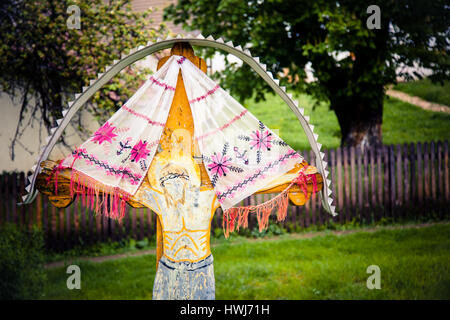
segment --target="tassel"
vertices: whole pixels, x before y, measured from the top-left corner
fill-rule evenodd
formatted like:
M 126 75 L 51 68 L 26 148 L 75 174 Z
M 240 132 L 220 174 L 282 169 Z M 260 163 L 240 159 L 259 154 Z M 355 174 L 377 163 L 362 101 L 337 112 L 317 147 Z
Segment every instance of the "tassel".
M 248 226 L 248 217 L 250 213 L 256 214 L 259 230 L 261 232 L 268 228 L 269 218 L 273 211 L 276 210 L 277 221 L 282 221 L 286 219 L 289 201 L 288 192 L 291 187 L 295 184 L 299 186 L 302 192 L 307 196 L 307 186 L 308 182 L 311 182 L 313 186 L 313 195 L 317 192 L 318 188 L 315 174 L 307 175 L 304 172 L 307 167 L 303 167 L 299 172 L 297 177 L 290 183 L 288 187 L 275 197 L 261 204 L 255 206 L 237 207 L 233 207 L 223 211 L 223 221 L 222 225 L 225 237 L 228 238 L 230 232 L 234 232 L 235 228 L 238 232 L 240 227 L 247 228 Z
M 113 188 L 103 185 L 94 179 L 82 173 L 72 169 L 72 172 L 70 180 L 70 193 L 72 197 L 76 194 L 81 194 L 82 205 L 90 208 L 96 214 L 102 214 L 110 218 L 120 220 L 124 217 L 126 204 L 131 196 L 125 192 L 116 187 Z

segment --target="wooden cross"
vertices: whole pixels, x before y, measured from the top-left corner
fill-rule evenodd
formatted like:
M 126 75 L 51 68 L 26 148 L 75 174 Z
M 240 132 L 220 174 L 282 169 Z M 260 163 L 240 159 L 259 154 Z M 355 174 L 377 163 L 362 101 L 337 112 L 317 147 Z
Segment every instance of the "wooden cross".
M 157 215 L 157 265 L 163 255 L 171 261 L 186 261 L 193 262 L 202 260 L 211 253 L 209 244 L 211 221 L 215 211 L 219 205 L 204 165 L 201 161 L 201 156 L 198 151 L 198 146 L 194 138 L 194 123 L 180 70 L 173 100 L 165 128 L 162 134 L 158 151 L 151 164 L 146 177 L 137 192 L 128 202 L 134 208 L 145 207 L 151 208 Z M 71 174 L 71 169 L 65 169 L 58 174 L 58 194 L 55 194 L 52 172 L 57 163 L 50 161 L 46 161 L 41 164 L 43 171 L 38 175 L 37 186 L 40 192 L 49 196 L 49 200 L 57 207 L 66 207 L 74 200 L 70 195 L 69 187 Z M 307 167 L 307 173 L 316 175 L 317 187 L 319 191 L 323 186 L 322 176 L 304 161 L 257 193 L 279 193 L 286 188 L 302 167 Z M 207 68 L 205 61 L 195 55 L 191 46 L 183 41 L 174 45 L 170 54 L 184 56 L 205 73 Z M 294 205 L 304 205 L 311 195 L 313 188 L 312 184 L 308 184 L 306 196 L 296 184 L 289 191 L 289 198 Z M 169 57 L 163 57 L 158 64 L 158 69 L 167 61 Z

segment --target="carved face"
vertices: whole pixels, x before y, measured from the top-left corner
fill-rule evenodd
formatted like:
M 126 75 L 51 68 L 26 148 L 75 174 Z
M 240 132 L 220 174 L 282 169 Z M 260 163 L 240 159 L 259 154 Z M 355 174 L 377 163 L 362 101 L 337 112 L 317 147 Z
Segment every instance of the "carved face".
M 178 202 L 184 203 L 185 199 L 186 192 L 190 185 L 190 178 L 188 174 L 187 170 L 175 164 L 169 163 L 160 171 L 159 183 L 161 187 L 166 198 L 166 203 L 175 205 Z

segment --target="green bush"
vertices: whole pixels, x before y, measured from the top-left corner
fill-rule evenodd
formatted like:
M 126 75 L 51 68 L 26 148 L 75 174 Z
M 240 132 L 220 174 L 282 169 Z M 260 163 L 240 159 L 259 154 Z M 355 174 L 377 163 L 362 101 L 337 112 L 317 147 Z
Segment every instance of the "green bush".
M 44 271 L 45 252 L 44 251 L 44 241 L 42 232 L 36 228 L 30 231 L 21 231 L 14 225 L 5 225 L 0 228 L 0 300 L 33 299 L 38 297 L 42 294 L 44 287 L 44 282 L 46 278 Z

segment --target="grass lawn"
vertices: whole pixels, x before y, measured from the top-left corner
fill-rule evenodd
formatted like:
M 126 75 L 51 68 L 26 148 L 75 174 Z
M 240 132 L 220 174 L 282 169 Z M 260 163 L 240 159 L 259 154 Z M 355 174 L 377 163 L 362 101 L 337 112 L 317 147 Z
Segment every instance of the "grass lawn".
M 398 83 L 394 88 L 396 90 L 402 91 L 411 95 L 420 97 L 425 100 L 445 105 L 450 106 L 450 82 L 446 81 L 443 86 L 439 84 L 434 84 L 428 79 L 422 79 L 422 80 L 407 82 Z
M 330 235 L 320 236 L 308 239 L 298 239 L 292 234 L 284 235 L 274 239 L 261 241 L 222 242 L 213 248 L 217 299 L 450 299 L 450 224 L 441 224 L 422 228 L 389 230 L 385 229 L 371 233 L 363 231 L 342 236 Z M 47 283 L 43 299 L 151 299 L 153 281 L 155 274 L 155 255 L 131 257 L 99 263 L 89 262 L 80 262 L 82 290 L 67 290 L 66 285 L 67 275 L 64 268 L 47 269 Z M 366 280 L 369 275 L 365 271 L 369 265 L 378 265 L 381 270 L 381 290 L 369 290 L 366 286 Z
M 386 98 L 384 103 L 383 124 L 383 144 L 399 144 L 403 143 L 445 140 L 450 140 L 450 132 L 448 128 L 450 121 L 450 114 L 427 111 L 415 106 L 393 98 Z M 292 147 L 297 150 L 309 150 L 310 146 L 298 120 L 292 111 L 278 96 L 268 95 L 267 100 L 256 103 L 251 100 L 246 101 L 245 106 L 259 119 L 272 129 L 279 129 L 279 135 Z M 305 109 L 305 114 L 310 116 L 310 121 L 315 127 L 315 131 L 319 136 L 319 141 L 326 148 L 337 148 L 340 144 L 340 129 L 334 112 L 329 110 L 327 104 L 323 103 L 313 108 L 314 100 L 308 95 L 297 95 L 299 105 Z

